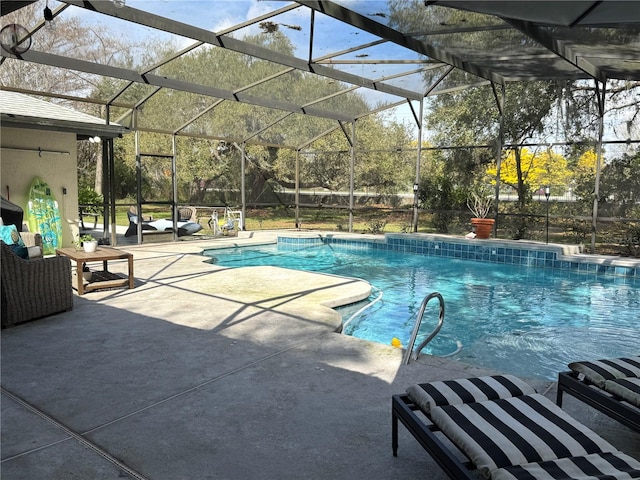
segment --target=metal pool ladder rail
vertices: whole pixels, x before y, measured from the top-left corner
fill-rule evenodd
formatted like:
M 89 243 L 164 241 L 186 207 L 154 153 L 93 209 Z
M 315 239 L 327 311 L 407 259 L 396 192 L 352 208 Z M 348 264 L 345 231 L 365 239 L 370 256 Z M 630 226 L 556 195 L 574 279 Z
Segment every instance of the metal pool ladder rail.
M 414 326 L 407 349 L 403 358 L 403 364 L 408 365 L 410 360 L 417 360 L 420 352 L 438 333 L 443 325 L 445 308 L 444 300 L 441 294 L 437 292 L 432 292 L 424 298 L 418 313 L 415 325 Z M 437 298 L 440 305 L 438 322 L 436 327 L 424 341 L 413 351 L 413 347 L 420 328 L 425 309 L 429 301 L 434 298 Z

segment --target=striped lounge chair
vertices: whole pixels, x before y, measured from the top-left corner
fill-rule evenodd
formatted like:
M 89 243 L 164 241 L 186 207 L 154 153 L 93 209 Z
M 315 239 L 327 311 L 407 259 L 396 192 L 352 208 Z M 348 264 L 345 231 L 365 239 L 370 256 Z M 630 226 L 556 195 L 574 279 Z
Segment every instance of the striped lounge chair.
M 576 362 L 569 364 L 570 371 L 560 373 L 558 379 L 557 405 L 562 406 L 563 393 L 567 393 L 608 415 L 634 430 L 640 432 L 640 356 L 635 357 Z
M 532 387 L 516 377 L 505 375 L 437 382 L 415 385 L 407 389 L 407 393 L 392 396 L 392 439 L 393 455 L 398 456 L 398 419 L 452 479 L 517 480 L 589 480 L 602 479 L 613 480 L 640 479 L 640 462 L 618 450 L 594 432 L 571 417 L 549 399 L 536 393 Z

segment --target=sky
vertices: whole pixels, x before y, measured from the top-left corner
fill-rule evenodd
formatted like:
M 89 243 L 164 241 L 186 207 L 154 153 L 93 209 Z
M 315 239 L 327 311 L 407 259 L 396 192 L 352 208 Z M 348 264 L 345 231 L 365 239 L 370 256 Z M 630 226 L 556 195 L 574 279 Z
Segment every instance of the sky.
M 127 6 L 152 13 L 214 32 L 219 32 L 249 20 L 287 6 L 290 2 L 283 0 L 275 1 L 253 0 L 225 0 L 213 2 L 202 0 L 125 0 Z M 314 33 L 313 52 L 314 58 L 376 40 L 376 37 L 317 13 Z M 309 55 L 310 14 L 308 8 L 300 7 L 268 20 L 277 23 L 293 44 L 297 58 L 307 59 Z M 121 30 L 134 41 L 142 43 L 147 36 L 152 35 L 156 38 L 166 38 L 177 42 L 178 48 L 183 48 L 193 43 L 192 39 L 182 38 L 172 35 L 159 33 L 150 29 L 89 12 L 79 8 L 72 7 L 66 11 L 65 15 L 71 14 L 80 16 L 86 23 L 99 18 L 101 24 L 117 30 Z M 416 69 L 415 65 L 359 65 L 354 67 L 336 66 L 353 74 L 370 78 L 377 78 L 402 71 Z M 401 98 L 387 95 L 371 89 L 361 88 L 357 91 L 362 94 L 372 107 L 383 102 L 399 102 Z M 387 58 L 392 52 L 401 48 L 392 44 L 386 44 L 351 54 L 351 58 L 357 55 L 366 55 L 370 58 L 379 58 L 382 50 Z M 393 110 L 389 118 L 415 126 L 414 118 L 408 106 L 402 106 Z M 258 23 L 237 31 L 234 35 L 239 38 L 261 32 Z M 371 9 L 373 4 L 371 0 L 344 0 L 338 3 L 347 3 L 352 7 L 362 4 Z M 387 9 L 387 2 L 375 1 L 375 12 Z M 214 3 L 214 11 L 209 11 Z
M 285 0 L 219 0 L 215 2 L 202 0 L 125 0 L 127 6 L 146 11 L 212 31 L 219 32 L 248 20 L 286 6 L 291 3 Z M 313 58 L 369 42 L 378 38 L 317 13 L 314 34 Z M 308 58 L 310 22 L 308 8 L 300 7 L 268 20 L 279 24 L 294 46 L 297 57 L 304 59 Z M 138 41 L 146 35 L 160 35 L 156 31 L 100 15 L 96 15 L 83 9 L 72 7 L 66 11 L 81 16 L 85 20 L 99 18 L 101 24 L 111 26 Z M 406 70 L 415 69 L 415 65 L 410 66 L 374 65 L 369 64 L 349 67 L 348 72 L 368 78 L 375 78 Z M 347 4 L 352 8 L 361 7 L 369 12 L 384 12 L 387 7 L 387 1 L 365 0 L 338 0 L 337 3 Z M 415 120 L 408 105 L 391 110 L 389 117 L 394 120 L 408 124 L 415 128 Z M 398 47 L 392 44 L 387 44 L 356 52 L 350 56 L 366 54 L 371 58 L 380 58 L 382 51 L 387 58 Z M 400 101 L 400 97 L 393 97 L 368 89 L 362 88 L 357 91 L 362 93 L 372 106 L 383 100 L 393 102 Z M 236 32 L 236 38 L 261 32 L 257 23 Z M 167 34 L 165 38 L 174 38 L 180 48 L 192 44 L 193 40 L 172 36 Z M 612 133 L 614 119 L 608 118 L 608 134 Z M 347 68 L 342 65 L 335 68 Z M 376 21 L 379 17 L 372 16 Z M 419 57 L 416 53 L 414 59 Z

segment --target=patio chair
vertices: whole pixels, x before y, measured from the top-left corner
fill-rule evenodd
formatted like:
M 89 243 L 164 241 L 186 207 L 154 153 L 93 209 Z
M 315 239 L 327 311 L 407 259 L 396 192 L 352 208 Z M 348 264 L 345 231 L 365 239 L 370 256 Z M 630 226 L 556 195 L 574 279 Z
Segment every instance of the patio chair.
M 558 381 L 557 404 L 562 407 L 563 394 L 567 393 L 634 430 L 640 433 L 640 356 L 636 357 L 574 362 L 569 365 L 570 371 L 559 373 Z
M 63 311 L 71 310 L 73 306 L 73 296 L 71 284 L 71 267 L 70 260 L 66 257 L 61 256 L 33 259 L 28 260 L 18 257 L 6 243 L 0 241 L 1 253 L 1 294 L 2 308 L 1 312 L 2 316 L 1 324 L 3 328 L 13 326 L 31 320 Z
M 86 208 L 82 206 L 79 206 L 79 224 L 81 230 L 87 230 L 86 226 L 84 221 L 85 217 L 92 217 L 94 225 L 93 230 L 97 228 L 98 221 L 100 213 L 94 211 L 90 208 Z
M 141 217 L 143 235 L 152 232 L 158 233 L 173 232 L 173 221 L 170 219 L 157 219 L 155 220 L 151 217 Z M 177 221 L 178 233 L 178 237 L 193 235 L 202 229 L 202 226 L 198 223 L 193 222 L 189 220 L 185 221 L 181 220 L 181 215 L 187 211 L 181 212 L 182 208 L 179 211 L 179 217 Z M 132 206 L 127 213 L 130 223 L 128 228 L 125 233 L 125 237 L 137 235 L 137 224 L 139 220 L 136 206 Z M 189 218 L 191 218 L 192 210 L 188 206 Z
M 559 407 L 518 378 L 508 375 L 494 376 L 426 383 L 412 386 L 406 393 L 392 396 L 392 453 L 397 457 L 398 443 L 398 419 L 452 479 L 517 480 L 557 480 L 606 478 L 611 479 L 640 479 L 640 462 L 618 450 L 594 432 L 570 416 Z
M 231 217 L 229 217 L 224 225 L 221 227 L 223 231 L 230 231 L 235 229 L 235 220 Z
M 185 222 L 198 223 L 197 216 L 197 208 L 189 206 L 178 207 L 178 222 Z
M 197 217 L 197 210 L 195 207 L 187 206 L 178 208 L 178 218 L 177 222 L 178 228 L 178 237 L 192 235 L 203 229 L 199 223 Z
M 127 216 L 130 223 L 128 228 L 124 235 L 126 237 L 137 235 L 137 226 L 139 218 L 138 210 L 136 206 L 131 206 L 127 212 Z M 142 230 L 155 230 L 157 229 L 149 225 L 153 220 L 153 216 L 142 216 L 140 220 L 142 224 Z

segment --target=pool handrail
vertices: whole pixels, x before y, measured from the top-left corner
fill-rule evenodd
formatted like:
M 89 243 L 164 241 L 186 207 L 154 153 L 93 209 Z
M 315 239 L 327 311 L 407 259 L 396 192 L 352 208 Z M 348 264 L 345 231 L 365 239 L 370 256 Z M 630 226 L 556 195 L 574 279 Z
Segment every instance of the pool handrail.
M 420 307 L 412 333 L 406 350 L 403 359 L 403 364 L 408 365 L 410 360 L 416 360 L 422 350 L 439 332 L 443 324 L 445 309 L 445 303 L 442 295 L 438 292 L 433 292 L 425 297 Z M 437 298 L 439 302 L 440 306 L 438 323 L 434 329 L 424 341 L 419 344 L 415 351 L 413 349 L 421 324 L 426 307 L 429 301 L 434 298 Z

